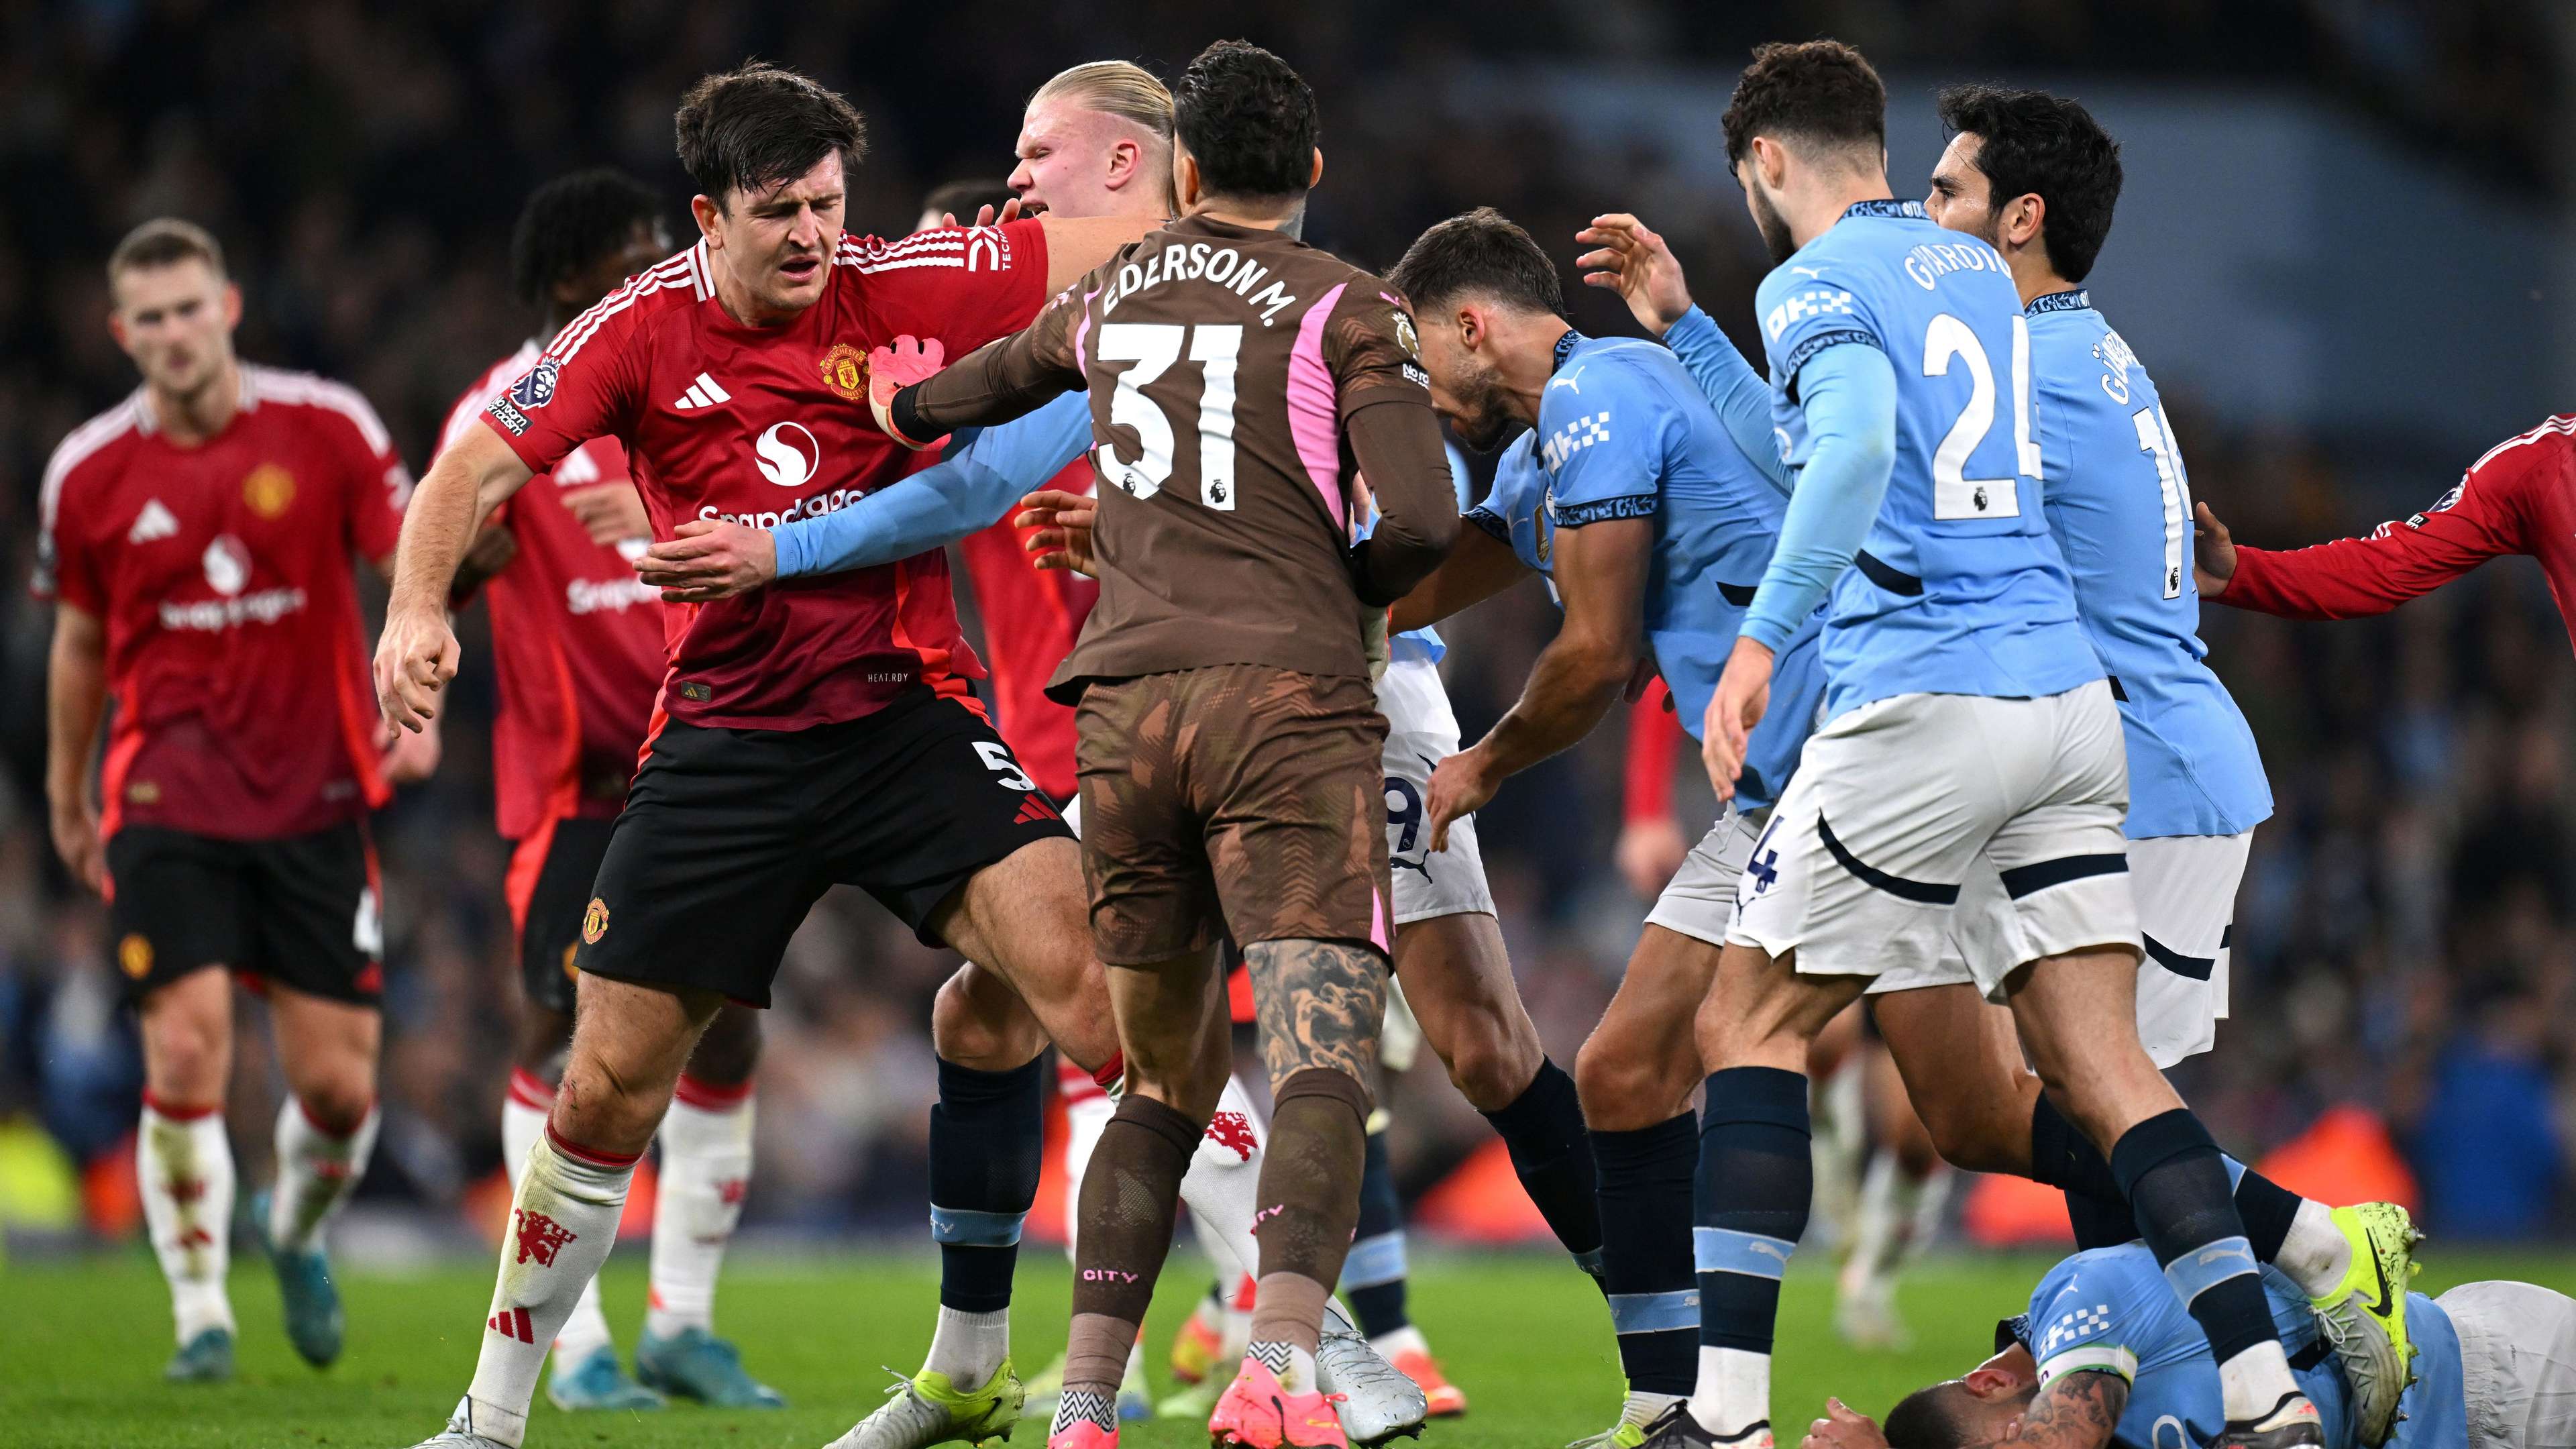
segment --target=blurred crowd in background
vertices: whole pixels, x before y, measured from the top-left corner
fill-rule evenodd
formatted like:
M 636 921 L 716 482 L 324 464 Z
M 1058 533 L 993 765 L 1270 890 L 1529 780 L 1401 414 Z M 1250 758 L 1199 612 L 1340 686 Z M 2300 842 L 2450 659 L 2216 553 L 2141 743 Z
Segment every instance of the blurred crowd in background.
M 1563 61 L 1698 68 L 1721 97 L 1750 43 L 1830 33 L 1863 46 L 1884 70 L 1943 79 L 2105 75 L 2125 83 L 2258 86 L 2389 136 L 2482 184 L 2565 205 L 2566 178 L 2543 143 L 2566 108 L 2568 38 L 2533 2 L 2150 0 L 2100 7 L 1999 0 L 1703 6 L 1642 0 L 1236 6 L 987 0 L 961 6 L 480 3 L 371 7 L 348 0 L 0 0 L 0 177 L 20 204 L 0 213 L 0 977 L 0 1219 L 47 1220 L 30 1163 L 68 1163 L 103 1212 L 133 1128 L 140 1067 L 95 902 L 75 892 L 51 856 L 41 790 L 48 611 L 25 598 L 42 462 L 62 435 L 134 385 L 105 328 L 104 254 L 130 224 L 172 212 L 214 229 L 248 298 L 241 354 L 353 381 L 376 404 L 416 471 L 454 394 L 530 328 L 505 289 L 506 229 L 531 186 L 570 168 L 613 161 L 668 193 L 675 234 L 689 234 L 668 114 L 691 79 L 752 54 L 803 68 L 850 94 L 871 120 L 871 155 L 854 176 L 851 230 L 900 233 L 935 183 L 1002 176 L 1027 91 L 1066 63 L 1115 55 L 1171 72 L 1218 33 L 1255 38 L 1297 63 L 1322 98 L 1328 168 L 1308 239 L 1381 269 L 1428 223 L 1476 204 L 1498 205 L 1565 258 L 1573 319 L 1587 331 L 1634 331 L 1610 296 L 1572 286 L 1573 233 L 1599 210 L 1634 208 L 1673 238 L 1703 304 L 1744 341 L 1763 260 L 1735 190 L 1680 183 L 1681 158 L 1644 147 L 1605 161 L 1534 107 L 1498 118 L 1456 104 L 1460 75 Z M 2428 1226 L 2464 1238 L 2576 1230 L 2576 852 L 2576 664 L 2533 568 L 2507 562 L 2383 621 L 2320 627 L 2208 609 L 2203 632 L 2259 737 L 2280 809 L 2258 834 L 2234 929 L 2234 1020 L 2180 1079 L 2224 1142 L 2253 1157 L 2348 1103 L 2384 1120 L 2421 1181 Z M 365 1199 L 453 1213 L 496 1169 L 508 1022 L 518 997 L 486 762 L 492 679 L 480 610 L 470 615 L 440 773 L 378 818 L 388 926 L 384 1138 Z M 794 941 L 767 1024 L 754 1226 L 917 1231 L 931 1073 L 928 998 L 950 966 L 860 895 L 831 897 Z M 1552 1052 L 1567 1062 L 1610 993 L 1645 909 L 1614 871 L 1624 724 L 1614 719 L 1581 748 L 1514 781 L 1482 816 L 1486 857 L 1524 991 Z M 2540 419 L 2499 410 L 2481 436 L 2372 439 L 2366 449 L 2313 429 L 2226 422 L 2167 382 L 2194 489 L 2251 544 L 2336 537 L 2432 502 L 2483 447 Z M 1487 604 L 1451 629 L 1450 685 L 1469 740 L 1509 704 L 1555 617 L 1535 587 Z M 1487 1134 L 1429 1063 L 1395 1089 L 1399 1170 L 1418 1191 Z M 254 1029 L 240 1054 L 236 1122 L 268 1121 L 271 1067 Z M 1710 806 L 1694 760 L 1675 759 L 1686 830 L 1702 829 Z M 254 1181 L 267 1133 L 236 1134 Z M 2566 378 L 2574 340 L 2532 364 Z

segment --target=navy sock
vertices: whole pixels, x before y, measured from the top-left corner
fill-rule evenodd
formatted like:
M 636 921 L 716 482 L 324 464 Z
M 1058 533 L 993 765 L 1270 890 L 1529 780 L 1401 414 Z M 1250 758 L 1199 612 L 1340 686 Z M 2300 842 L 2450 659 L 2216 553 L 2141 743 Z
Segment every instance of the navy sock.
M 2124 1245 L 2139 1236 L 2131 1209 L 2125 1200 L 2101 1198 L 2072 1189 L 2065 1189 L 2064 1199 L 2078 1252 Z
M 1341 1287 L 1361 1334 L 1372 1339 L 1408 1326 L 1406 1242 L 1400 1204 L 1383 1131 L 1368 1134 L 1364 1149 L 1359 1218 L 1353 1243 L 1343 1265 Z
M 2236 1177 L 2234 1200 L 2258 1262 L 2275 1263 L 2294 1225 L 2303 1198 L 2229 1157 L 2226 1165 Z
M 1708 1076 L 1696 1179 L 1694 1249 L 1701 1300 L 1700 1345 L 1769 1354 L 1772 1348 L 1782 1274 L 1807 1224 L 1813 1185 L 1807 1078 L 1799 1073 L 1764 1066 L 1721 1070 Z
M 1004 1072 L 981 1071 L 941 1060 L 937 1064 L 939 1100 L 932 1110 L 928 1152 L 932 1233 L 941 1250 L 940 1305 L 965 1312 L 990 1312 L 1008 1308 L 1022 1223 L 1035 1198 L 1042 1163 L 1044 1055 L 1022 1067 Z
M 1573 1077 L 1545 1058 L 1529 1086 L 1507 1106 L 1485 1115 L 1505 1144 L 1520 1183 L 1559 1240 L 1596 1281 L 1602 1277 L 1601 1255 L 1603 1235 L 1594 1156 Z
M 2222 1366 L 2247 1349 L 2276 1337 L 2276 1329 L 2221 1155 L 2204 1127 L 2188 1109 L 2178 1108 L 2136 1124 L 2115 1145 L 2110 1159 L 2145 1239 L 2175 1291 L 2209 1339 L 2215 1361 Z
M 1690 1224 L 1693 1172 L 1698 1152 L 1695 1119 L 1685 1113 L 1649 1128 L 1621 1132 L 1593 1131 L 1589 1134 L 1598 1175 L 1599 1216 L 1603 1231 L 1603 1275 L 1624 1374 L 1632 1391 L 1688 1396 L 1697 1375 L 1698 1293 L 1693 1287 Z
M 2106 1202 L 2127 1202 L 2122 1183 L 2098 1147 L 2042 1093 L 2034 1103 L 2031 1126 L 2031 1177 L 2038 1182 Z

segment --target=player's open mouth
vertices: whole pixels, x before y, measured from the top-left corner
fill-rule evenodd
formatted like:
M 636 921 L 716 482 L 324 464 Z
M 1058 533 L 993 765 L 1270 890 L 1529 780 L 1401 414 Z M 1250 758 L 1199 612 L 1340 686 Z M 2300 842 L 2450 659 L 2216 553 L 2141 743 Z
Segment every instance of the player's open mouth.
M 803 281 L 814 275 L 821 265 L 820 258 L 793 258 L 781 264 L 780 271 L 792 281 Z

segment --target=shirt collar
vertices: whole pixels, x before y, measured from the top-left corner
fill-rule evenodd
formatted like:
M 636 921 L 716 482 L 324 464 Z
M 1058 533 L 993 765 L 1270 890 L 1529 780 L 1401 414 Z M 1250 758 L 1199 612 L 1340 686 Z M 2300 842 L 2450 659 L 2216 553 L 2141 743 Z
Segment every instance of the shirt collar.
M 146 435 L 156 434 L 160 429 L 149 386 L 145 384 L 137 388 L 137 432 Z M 238 395 L 237 411 L 244 412 L 255 410 L 258 402 L 253 368 L 237 359 Z
M 1855 202 L 1842 214 L 1845 219 L 1860 217 L 1929 219 L 1920 201 L 1885 198 Z
M 2025 314 L 2033 316 L 2064 311 L 2084 310 L 2091 307 L 2088 289 L 2075 288 L 2046 294 L 2033 298 L 2025 307 Z
M 1553 356 L 1552 371 L 1563 369 L 1575 348 L 1587 338 L 1578 330 L 1570 327 L 1553 343 Z

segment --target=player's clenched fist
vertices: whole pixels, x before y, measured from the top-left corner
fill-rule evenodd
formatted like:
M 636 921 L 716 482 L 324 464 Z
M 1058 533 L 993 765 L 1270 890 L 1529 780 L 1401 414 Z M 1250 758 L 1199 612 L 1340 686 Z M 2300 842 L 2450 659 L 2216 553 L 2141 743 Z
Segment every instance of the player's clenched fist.
M 436 715 L 435 703 L 445 684 L 456 675 L 460 649 L 442 608 L 389 613 L 374 661 L 374 681 L 387 731 L 397 728 L 419 731 Z
M 1772 651 L 1755 640 L 1739 636 L 1708 706 L 1703 723 L 1703 760 L 1719 800 L 1731 801 L 1747 754 L 1749 734 L 1765 716 L 1774 660 Z

